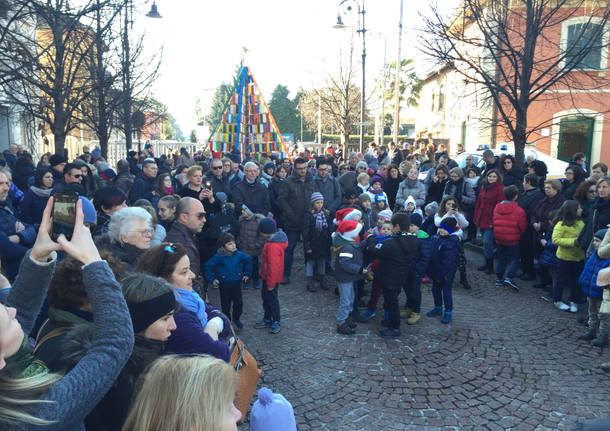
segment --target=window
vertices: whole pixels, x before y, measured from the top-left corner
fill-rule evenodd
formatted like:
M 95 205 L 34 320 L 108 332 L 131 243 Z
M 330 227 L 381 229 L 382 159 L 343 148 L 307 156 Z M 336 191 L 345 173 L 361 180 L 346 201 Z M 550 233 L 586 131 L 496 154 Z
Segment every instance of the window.
M 574 18 L 562 22 L 561 49 L 565 56 L 560 66 L 570 69 L 581 70 L 605 70 L 607 67 L 607 56 L 608 30 L 603 28 L 600 18 L 583 16 Z

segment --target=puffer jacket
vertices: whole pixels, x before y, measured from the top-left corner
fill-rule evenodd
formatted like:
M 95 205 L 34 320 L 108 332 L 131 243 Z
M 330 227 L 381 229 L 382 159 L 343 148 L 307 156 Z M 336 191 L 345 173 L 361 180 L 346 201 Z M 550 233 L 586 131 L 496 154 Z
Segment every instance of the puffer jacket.
M 603 288 L 597 285 L 597 277 L 600 270 L 610 266 L 610 259 L 601 259 L 596 251 L 587 260 L 578 282 L 584 294 L 588 297 L 599 300 L 602 299 Z
M 459 236 L 454 234 L 443 236 L 437 234 L 432 237 L 433 245 L 433 253 L 431 259 L 429 274 L 434 281 L 445 281 L 453 277 L 458 267 L 458 258 L 461 246 L 461 241 Z
M 304 218 L 304 214 L 311 204 L 311 196 L 315 190 L 315 183 L 310 173 L 307 173 L 305 178 L 301 181 L 294 172 L 291 176 L 285 179 L 280 191 L 280 195 L 278 201 L 282 214 L 284 223 L 284 228 L 288 231 L 301 231 L 303 228 Z
M 552 238 L 553 243 L 558 247 L 556 254 L 558 258 L 567 261 L 579 262 L 584 259 L 584 253 L 582 248 L 578 245 L 574 245 L 574 242 L 578 237 L 584 226 L 582 221 L 578 220 L 571 226 L 564 225 L 561 221 L 557 222 L 554 228 Z
M 504 186 L 499 182 L 498 181 L 486 185 L 482 185 L 476 202 L 474 214 L 474 223 L 481 229 L 492 229 L 494 210 L 497 204 L 504 200 L 504 196 L 503 192 Z
M 240 231 L 237 243 L 239 250 L 251 256 L 261 256 L 264 245 L 266 241 L 266 238 L 260 234 L 258 227 L 259 223 L 264 217 L 262 214 L 255 214 L 254 217 L 249 218 L 244 216 L 239 217 Z
M 353 241 L 346 240 L 337 233 L 334 233 L 332 239 L 333 250 L 335 254 L 335 278 L 338 283 L 347 283 L 356 281 L 363 278 L 363 257 L 362 250 L 359 244 Z
M 380 284 L 385 287 L 399 289 L 403 286 L 407 279 L 408 272 L 415 259 L 418 247 L 416 234 L 405 232 L 397 232 L 383 242 L 368 250 L 371 256 L 380 260 L 378 275 Z
M 266 283 L 268 287 L 274 287 L 282 281 L 284 269 L 284 254 L 288 244 L 288 239 L 286 234 L 280 230 L 271 236 L 264 245 L 262 259 L 260 269 L 260 276 Z
M 434 243 L 432 239 L 428 233 L 420 229 L 417 234 L 418 254 L 412 265 L 412 268 L 415 269 L 417 275 L 422 276 L 426 274 L 428 270 L 430 264 L 434 249 Z
M 238 250 L 232 253 L 230 253 L 223 248 L 219 248 L 217 253 L 210 259 L 205 264 L 204 268 L 206 280 L 210 283 L 216 279 L 218 279 L 221 285 L 233 286 L 241 282 L 242 278 L 245 276 L 251 277 L 252 273 L 252 258 L 248 255 Z
M 527 218 L 523 209 L 519 207 L 516 201 L 504 201 L 495 206 L 493 217 L 493 226 L 494 238 L 497 243 L 502 245 L 511 246 L 518 245 L 521 238 L 527 227 Z
M 421 208 L 424 204 L 426 200 L 426 188 L 424 184 L 417 179 L 415 181 L 411 181 L 409 178 L 405 178 L 400 184 L 395 199 L 395 206 L 402 208 L 409 195 L 414 197 L 416 203 L 416 207 Z

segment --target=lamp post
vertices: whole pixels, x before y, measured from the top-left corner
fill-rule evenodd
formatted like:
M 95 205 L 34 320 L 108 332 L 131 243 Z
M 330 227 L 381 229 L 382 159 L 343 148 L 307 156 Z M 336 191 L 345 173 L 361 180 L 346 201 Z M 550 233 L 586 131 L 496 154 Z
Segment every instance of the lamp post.
M 132 16 L 133 14 L 133 0 L 126 0 L 123 6 L 124 12 L 123 51 L 123 56 L 122 69 L 123 74 L 124 110 L 123 114 L 124 130 L 126 142 L 126 148 L 129 152 L 132 146 L 133 121 L 132 116 L 132 105 L 131 66 L 129 36 L 129 30 L 133 24 Z M 148 18 L 161 18 L 154 0 L 151 9 L 146 15 Z
M 364 136 L 365 114 L 365 91 L 366 77 L 365 73 L 366 47 L 366 38 L 365 15 L 364 0 L 356 1 L 358 0 L 342 0 L 339 4 L 338 8 L 340 9 L 343 4 L 348 3 L 355 3 L 357 6 L 357 12 L 359 16 L 359 27 L 356 31 L 362 35 L 362 79 L 361 102 L 361 109 L 359 127 L 360 136 L 359 143 L 360 152 L 363 153 L 364 147 Z M 339 11 L 337 18 L 337 22 L 334 26 L 334 28 L 341 29 L 347 27 L 342 23 L 341 14 Z M 352 10 L 352 6 L 348 5 L 346 10 L 351 11 Z

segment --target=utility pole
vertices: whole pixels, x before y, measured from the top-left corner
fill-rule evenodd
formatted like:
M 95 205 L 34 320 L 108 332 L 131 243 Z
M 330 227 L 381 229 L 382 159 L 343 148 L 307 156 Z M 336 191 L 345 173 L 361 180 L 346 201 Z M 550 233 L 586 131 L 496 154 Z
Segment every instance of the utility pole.
M 321 111 L 321 95 L 318 91 L 318 144 L 322 144 L 322 130 Z
M 401 48 L 402 34 L 403 12 L 403 0 L 400 0 L 399 28 L 398 37 L 398 48 L 396 66 L 396 76 L 394 86 L 395 107 L 394 108 L 394 128 L 393 139 L 394 143 L 398 146 L 398 139 L 400 123 L 400 84 L 401 62 Z
M 124 5 L 125 9 L 125 13 L 123 39 L 123 92 L 124 101 L 123 116 L 125 140 L 127 152 L 132 149 L 132 121 L 131 116 L 132 98 L 130 57 L 129 30 L 130 23 L 129 16 L 131 5 L 131 0 L 127 0 Z

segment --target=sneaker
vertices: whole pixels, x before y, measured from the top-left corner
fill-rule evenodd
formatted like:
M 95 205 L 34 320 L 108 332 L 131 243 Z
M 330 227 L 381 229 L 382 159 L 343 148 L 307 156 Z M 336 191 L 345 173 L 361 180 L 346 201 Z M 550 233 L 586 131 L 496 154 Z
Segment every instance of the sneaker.
M 242 329 L 244 325 L 243 324 L 240 320 L 236 320 L 233 322 L 235 326 L 239 329 Z
M 212 284 L 212 288 L 214 289 L 218 289 L 219 288 L 219 284 Z
M 433 309 L 428 312 L 427 311 L 427 316 L 430 317 L 435 317 L 440 316 L 444 313 L 442 313 L 442 308 L 440 307 L 436 307 L 436 305 Z
M 420 319 L 420 314 L 418 313 L 413 312 L 407 320 L 407 324 L 412 325 L 417 323 Z
M 570 310 L 570 307 L 568 305 L 561 301 L 558 301 L 554 303 L 554 304 L 556 308 L 562 311 L 566 311 Z
M 547 302 L 553 302 L 552 300 L 552 296 L 549 294 L 545 294 L 540 297 L 541 299 Z
M 272 334 L 276 334 L 280 332 L 281 331 L 281 327 L 280 322 L 276 321 L 272 323 L 270 327 L 270 333 Z
M 597 338 L 596 338 L 591 341 L 591 345 L 595 346 L 596 347 L 603 347 L 608 345 L 609 344 L 608 335 L 606 334 L 599 334 Z
M 594 329 L 588 328 L 582 334 L 578 336 L 578 339 L 581 340 L 590 341 L 596 338 L 596 332 Z
M 348 323 L 344 322 L 343 324 L 337 326 L 336 332 L 343 335 L 354 335 L 356 331 L 355 332 L 355 328 L 353 328 L 349 327 Z
M 367 309 L 362 315 L 362 317 L 368 320 L 372 319 L 374 316 L 375 318 L 375 314 L 374 310 L 370 309 Z
M 255 323 L 254 328 L 257 329 L 267 328 L 271 327 L 272 323 L 270 320 L 267 320 L 263 319 Z
M 399 338 L 403 335 L 399 329 L 389 328 L 385 328 L 387 329 L 380 330 L 378 334 L 380 337 L 385 338 Z
M 412 310 L 408 307 L 406 308 L 400 312 L 400 317 L 403 318 L 409 318 L 413 312 L 412 311 Z
M 572 302 L 570 302 L 569 311 L 572 313 L 577 313 L 578 311 L 578 305 L 576 303 Z
M 519 291 L 519 287 L 509 278 L 507 278 L 503 280 L 504 285 L 505 285 L 512 288 L 516 291 Z
M 498 287 L 502 287 L 504 285 L 504 281 L 503 283 L 502 279 L 497 278 L 495 281 L 495 286 Z
M 450 323 L 452 320 L 452 312 L 448 312 L 446 311 L 443 315 L 442 320 L 441 318 L 441 323 L 446 324 Z

